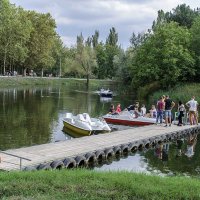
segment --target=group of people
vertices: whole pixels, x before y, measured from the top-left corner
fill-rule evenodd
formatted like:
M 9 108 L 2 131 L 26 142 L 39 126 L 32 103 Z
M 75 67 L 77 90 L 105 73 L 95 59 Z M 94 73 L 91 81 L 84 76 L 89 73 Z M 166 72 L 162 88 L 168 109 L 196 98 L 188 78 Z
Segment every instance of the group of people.
M 118 103 L 115 111 L 114 103 L 113 105 L 112 103 L 109 110 L 109 113 L 113 115 L 118 114 L 121 112 L 121 105 L 122 104 Z
M 175 102 L 171 99 L 170 99 L 169 95 L 163 95 L 158 100 L 156 105 L 152 105 L 151 108 L 148 114 L 144 103 L 139 109 L 139 102 L 134 103 L 136 104 L 131 105 L 125 109 L 135 114 L 135 117 L 144 116 L 142 117 L 147 117 L 156 118 L 156 122 L 158 125 L 158 121 L 161 125 L 162 124 L 164 119 L 165 125 L 165 127 L 170 126 L 171 126 L 173 118 L 172 114 L 172 110 L 175 106 Z M 198 111 L 197 113 L 198 102 L 196 101 L 194 96 L 193 96 L 190 101 L 189 101 L 184 105 L 182 101 L 178 101 L 178 126 L 182 126 L 183 124 L 183 118 L 186 114 L 186 110 L 185 105 L 189 108 L 189 120 L 191 125 L 198 124 Z M 121 106 L 119 102 L 118 104 L 115 111 L 114 106 L 112 103 L 109 112 L 111 114 L 119 114 L 121 111 Z

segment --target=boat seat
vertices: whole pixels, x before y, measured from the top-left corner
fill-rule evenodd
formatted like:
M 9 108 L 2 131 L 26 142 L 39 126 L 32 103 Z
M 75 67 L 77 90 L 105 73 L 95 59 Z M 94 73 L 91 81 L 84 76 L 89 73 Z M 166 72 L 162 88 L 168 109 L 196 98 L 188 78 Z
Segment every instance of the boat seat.
M 85 121 L 86 123 L 86 120 L 83 115 L 84 114 L 78 114 L 77 117 L 77 119 L 81 121 Z
M 73 118 L 73 114 L 71 113 L 66 113 L 66 118 Z
M 88 113 L 83 113 L 83 116 L 86 121 L 90 124 L 92 124 L 91 118 L 90 117 Z

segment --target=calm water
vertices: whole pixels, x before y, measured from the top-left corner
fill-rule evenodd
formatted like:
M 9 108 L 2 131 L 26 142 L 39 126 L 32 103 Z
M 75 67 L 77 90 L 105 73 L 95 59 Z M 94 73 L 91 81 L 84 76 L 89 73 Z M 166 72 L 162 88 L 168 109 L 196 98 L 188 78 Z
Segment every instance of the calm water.
M 87 112 L 93 117 L 100 117 L 108 112 L 111 102 L 105 99 L 101 99 L 98 95 L 94 93 L 94 89 L 88 92 L 80 85 L 75 85 L 67 86 L 64 85 L 59 88 L 53 88 L 49 87 L 43 88 L 8 89 L 0 89 L 0 149 L 3 150 L 41 144 L 63 140 L 71 139 L 71 136 L 64 133 L 63 131 L 63 124 L 62 120 L 66 112 L 71 112 L 75 114 Z M 116 104 L 120 101 L 122 106 L 130 104 L 131 96 L 124 97 L 122 100 L 118 95 L 112 99 L 112 103 Z
M 62 119 L 67 111 L 75 114 L 87 112 L 93 117 L 99 117 L 105 114 L 109 109 L 111 103 L 117 104 L 119 101 L 124 108 L 134 102 L 134 96 L 124 96 L 118 95 L 109 101 L 105 99 L 101 99 L 98 95 L 93 92 L 98 88 L 93 88 L 88 92 L 80 85 L 64 85 L 61 87 L 54 88 L 50 87 L 41 88 L 39 87 L 18 89 L 14 88 L 10 89 L 0 89 L 0 149 L 4 150 L 54 142 L 64 140 L 73 139 L 73 137 L 63 132 L 63 126 Z M 124 170 L 144 172 L 146 173 L 167 174 L 173 175 L 176 174 L 193 175 L 198 176 L 200 172 L 200 161 L 199 157 L 200 149 L 200 141 L 199 136 L 196 138 L 192 148 L 188 138 L 183 139 L 183 140 L 162 145 L 155 148 L 142 151 L 117 160 L 113 160 L 93 169 L 97 170 Z M 124 127 L 117 127 L 118 129 L 122 129 Z
M 179 175 L 200 177 L 200 157 L 199 159 L 200 151 L 200 133 L 199 135 L 195 135 L 191 137 L 183 138 L 179 140 L 169 143 L 159 144 L 154 147 L 150 149 L 145 149 L 142 151 L 138 151 L 118 160 L 111 160 L 100 167 L 95 167 L 94 169 L 99 171 L 100 170 L 106 171 L 109 170 L 113 170 L 117 171 L 120 170 L 124 170 L 144 173 L 151 174 L 157 174 L 163 176 L 174 176 Z

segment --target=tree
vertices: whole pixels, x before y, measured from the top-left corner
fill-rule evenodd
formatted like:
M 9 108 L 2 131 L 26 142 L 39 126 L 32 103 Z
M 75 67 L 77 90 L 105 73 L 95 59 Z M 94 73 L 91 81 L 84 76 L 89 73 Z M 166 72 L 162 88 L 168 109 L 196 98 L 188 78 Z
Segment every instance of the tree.
M 117 43 L 118 43 L 118 35 L 114 27 L 113 26 L 110 30 L 110 32 L 106 40 L 105 51 L 106 56 L 106 60 L 105 67 L 106 65 L 105 71 L 105 75 L 106 73 L 108 78 L 112 78 L 115 77 L 116 73 L 116 69 L 113 62 L 115 56 L 119 54 L 119 47 Z
M 186 6 L 186 4 L 180 4 L 182 5 L 178 5 L 175 9 L 172 10 L 174 11 L 165 14 L 167 21 L 169 22 L 173 21 L 178 23 L 180 26 L 184 26 L 188 28 L 190 28 L 191 27 L 194 20 L 199 14 L 198 10 L 194 10 L 189 7 L 191 6 Z
M 145 40 L 148 35 L 149 34 L 139 33 L 137 35 L 133 32 L 131 37 L 130 40 L 131 46 L 133 49 L 137 49 Z
M 192 51 L 194 51 L 196 62 L 196 75 L 195 79 L 198 80 L 199 80 L 200 72 L 200 50 L 199 52 L 200 48 L 200 16 L 195 19 L 193 24 L 190 30 L 192 36 L 191 47 L 190 47 Z
M 33 28 L 30 39 L 27 44 L 29 51 L 29 53 L 25 63 L 24 74 L 25 76 L 27 67 L 31 66 L 34 70 L 40 69 L 41 71 L 42 77 L 43 75 L 43 70 L 53 66 L 55 62 L 52 55 L 52 48 L 54 44 L 54 40 L 56 36 L 55 27 L 56 29 L 56 26 L 55 21 L 48 12 L 48 14 L 43 14 L 37 13 L 34 11 L 29 11 L 28 13 L 28 17 L 32 24 Z
M 95 49 L 97 61 L 97 66 L 94 70 L 95 75 L 96 73 L 97 78 L 102 79 L 106 78 L 108 74 L 107 75 L 106 64 L 106 48 L 105 46 L 101 41 L 96 47 Z
M 64 45 L 58 34 L 54 39 L 53 45 L 52 48 L 52 55 L 54 62 L 55 60 L 53 67 L 46 71 L 50 74 L 52 73 L 54 76 L 58 76 L 61 77 L 63 73 L 64 74 L 66 70 L 65 71 L 66 64 L 67 50 L 68 50 Z
M 191 36 L 189 32 L 186 28 L 181 27 L 176 23 L 172 22 L 157 26 L 154 33 L 151 35 L 149 37 L 137 51 L 134 60 L 132 64 L 132 75 L 133 77 L 132 82 L 134 87 L 136 88 L 142 85 L 146 85 L 155 81 L 158 81 L 162 87 L 169 87 L 174 85 L 179 81 L 184 81 L 188 80 L 195 75 L 194 60 L 189 50 Z
M 186 6 L 186 4 L 180 4 L 182 5 L 178 5 L 176 8 L 169 12 L 164 13 L 164 11 L 163 10 L 159 10 L 157 20 L 153 22 L 153 24 L 152 28 L 154 29 L 157 25 L 161 25 L 163 23 L 177 22 L 180 26 L 183 26 L 189 28 L 191 27 L 193 22 L 196 17 L 200 15 L 199 10 L 198 8 L 193 10 L 193 9 L 190 8 L 190 6 Z
M 87 43 L 84 43 L 84 39 L 82 35 L 82 34 L 79 36 L 77 36 L 77 45 L 76 60 L 79 65 L 82 69 L 83 70 L 87 80 L 87 87 L 89 87 L 89 81 L 91 74 L 92 76 L 92 71 L 93 69 L 96 65 L 96 57 L 94 49 Z
M 29 40 L 30 36 L 31 28 L 31 24 L 29 20 L 26 20 L 26 13 L 21 7 L 17 8 L 13 5 L 10 4 L 8 0 L 3 0 L 1 1 L 0 10 L 1 8 L 0 17 L 0 41 L 1 57 L 3 61 L 3 74 L 5 75 L 6 70 L 7 66 L 7 62 L 10 65 L 16 62 L 20 64 L 24 62 L 27 56 L 28 50 L 26 46 L 26 42 Z
M 93 48 L 96 48 L 99 43 L 98 41 L 99 37 L 99 31 L 96 30 L 94 35 L 92 35 L 92 42 Z

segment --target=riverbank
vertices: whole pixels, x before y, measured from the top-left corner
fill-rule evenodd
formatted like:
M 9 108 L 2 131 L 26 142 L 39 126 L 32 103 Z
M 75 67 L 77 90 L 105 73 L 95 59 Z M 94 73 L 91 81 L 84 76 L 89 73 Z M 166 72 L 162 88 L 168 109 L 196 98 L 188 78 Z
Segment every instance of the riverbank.
M 152 102 L 153 102 L 159 98 L 160 96 L 165 95 L 169 95 L 171 99 L 172 98 L 177 104 L 180 99 L 183 103 L 185 103 L 190 100 L 192 96 L 195 96 L 197 101 L 200 103 L 200 95 L 199 97 L 200 91 L 200 83 L 189 83 L 187 84 L 179 85 L 174 87 L 174 88 L 167 90 L 158 90 L 158 91 L 153 93 L 153 94 L 149 96 L 149 101 Z
M 156 200 L 167 199 L 173 200 L 186 199 L 200 199 L 200 183 L 198 179 L 181 177 L 164 177 L 152 176 L 141 174 L 136 174 L 128 172 L 101 172 L 85 170 L 62 170 L 58 171 L 46 171 L 24 172 L 10 172 L 8 173 L 0 172 L 0 195 L 1 199 L 60 199 L 120 199 L 152 199 Z
M 0 88 L 13 87 L 19 86 L 23 86 L 44 85 L 56 85 L 70 83 L 75 83 L 86 84 L 86 79 L 65 78 L 47 77 L 42 77 L 44 78 L 38 77 L 20 77 L 22 76 L 16 77 L 7 77 L 1 76 L 0 79 Z M 102 85 L 103 83 L 108 84 L 112 82 L 111 80 L 103 80 L 91 79 L 89 84 L 95 86 Z

